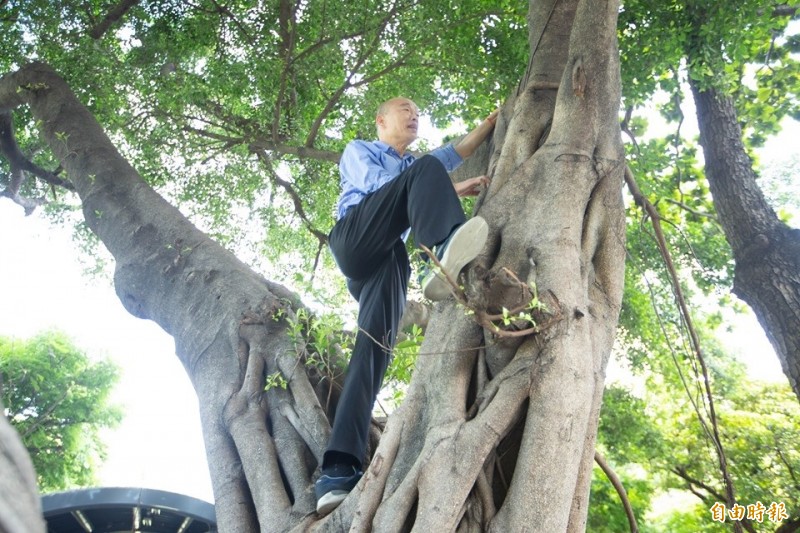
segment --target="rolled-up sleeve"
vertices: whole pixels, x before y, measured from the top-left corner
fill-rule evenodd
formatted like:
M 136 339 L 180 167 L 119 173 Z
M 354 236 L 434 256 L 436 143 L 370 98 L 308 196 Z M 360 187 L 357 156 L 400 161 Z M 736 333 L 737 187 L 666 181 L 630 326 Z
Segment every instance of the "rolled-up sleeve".
M 464 162 L 451 143 L 431 151 L 430 154 L 440 160 L 443 164 L 448 172 L 452 172 Z

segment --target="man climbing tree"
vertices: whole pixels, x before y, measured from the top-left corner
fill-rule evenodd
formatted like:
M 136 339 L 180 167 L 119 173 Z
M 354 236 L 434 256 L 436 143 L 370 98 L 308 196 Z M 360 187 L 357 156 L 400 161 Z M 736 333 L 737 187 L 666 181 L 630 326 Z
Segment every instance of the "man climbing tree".
M 316 482 L 317 512 L 327 513 L 341 502 L 362 476 L 362 462 L 367 444 L 372 407 L 382 384 L 406 301 L 406 292 L 411 271 L 404 240 L 410 227 L 418 244 L 436 250 L 442 271 L 432 268 L 422 281 L 423 294 L 434 301 L 444 299 L 450 292 L 449 281 L 457 277 L 463 267 L 477 256 L 486 240 L 487 224 L 480 216 L 466 221 L 458 196 L 477 195 L 479 188 L 488 184 L 487 176 L 479 176 L 453 185 L 448 175 L 484 141 L 496 121 L 497 110 L 454 147 L 449 144 L 418 160 L 405 151 L 417 138 L 419 112 L 416 104 L 409 99 L 398 97 L 383 103 L 378 110 L 376 120 L 379 142 L 353 141 L 345 150 L 340 163 L 342 190 L 338 207 L 339 221 L 330 234 L 331 247 L 338 266 L 346 276 L 349 290 L 359 304 L 358 331 L 332 429 L 331 437 L 321 465 L 322 475 Z
M 98 123 L 50 67 L 33 63 L 5 76 L 0 83 L 0 109 L 9 110 L 24 107 L 40 123 L 43 137 L 81 199 L 85 222 L 115 256 L 115 287 L 124 305 L 135 316 L 153 319 L 176 338 L 176 350 L 198 391 L 218 520 L 225 531 L 281 531 L 296 528 L 398 530 L 406 522 L 421 530 L 447 530 L 463 525 L 507 531 L 532 523 L 543 531 L 581 529 L 585 520 L 603 368 L 611 346 L 620 302 L 624 251 L 624 223 L 620 191 L 624 161 L 617 115 L 620 89 L 615 27 L 618 5 L 570 2 L 531 6 L 532 33 L 538 36 L 523 83 L 498 116 L 493 152 L 476 163 L 494 179 L 476 211 L 489 223 L 487 243 L 467 277 L 461 298 L 475 315 L 465 316 L 463 304 L 447 301 L 437 305 L 421 350 L 442 355 L 420 358 L 405 403 L 392 415 L 363 479 L 344 502 L 323 520 L 316 516 L 313 482 L 331 431 L 325 409 L 329 393 L 299 362 L 287 321 L 302 305 L 287 289 L 263 279 L 189 223 L 179 211 L 159 197 L 118 153 Z M 288 387 L 272 387 L 264 394 L 265 376 L 278 372 Z M 533 300 L 546 303 L 534 326 L 526 317 Z M 260 154 L 262 145 L 254 139 L 250 149 Z M 568 49 L 562 35 L 572 33 Z

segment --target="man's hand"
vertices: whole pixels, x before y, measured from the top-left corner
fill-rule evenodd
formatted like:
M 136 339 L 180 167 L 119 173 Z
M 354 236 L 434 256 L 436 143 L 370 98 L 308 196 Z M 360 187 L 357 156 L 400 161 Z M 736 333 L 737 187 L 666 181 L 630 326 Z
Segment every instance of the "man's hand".
M 454 145 L 456 152 L 464 159 L 470 157 L 481 143 L 482 143 L 494 128 L 500 109 L 495 110 L 474 129 L 465 136 L 458 144 Z
M 490 180 L 488 176 L 484 175 L 465 180 L 454 184 L 455 191 L 459 197 L 472 196 L 477 196 L 486 187 L 490 184 Z

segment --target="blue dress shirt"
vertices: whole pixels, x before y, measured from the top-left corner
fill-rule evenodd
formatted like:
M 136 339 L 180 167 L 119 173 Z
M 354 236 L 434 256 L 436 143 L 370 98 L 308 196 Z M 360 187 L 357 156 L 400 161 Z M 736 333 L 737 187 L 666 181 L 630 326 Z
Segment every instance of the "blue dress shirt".
M 339 166 L 341 191 L 337 206 L 338 219 L 343 218 L 348 209 L 357 204 L 366 196 L 395 178 L 412 164 L 416 159 L 413 155 L 407 152 L 402 156 L 391 146 L 381 141 L 371 141 L 355 140 L 348 144 L 341 157 Z M 452 145 L 448 144 L 434 150 L 429 154 L 440 160 L 448 172 L 455 170 L 463 161 Z

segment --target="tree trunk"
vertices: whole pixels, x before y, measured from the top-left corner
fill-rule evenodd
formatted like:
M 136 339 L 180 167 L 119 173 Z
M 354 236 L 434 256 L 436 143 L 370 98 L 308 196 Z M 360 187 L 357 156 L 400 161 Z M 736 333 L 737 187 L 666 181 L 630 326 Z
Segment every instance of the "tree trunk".
M 757 182 L 757 177 L 742 140 L 742 134 L 732 100 L 712 88 L 702 90 L 692 81 L 692 90 L 695 100 L 706 173 L 715 206 L 727 240 L 731 246 L 735 262 L 734 285 L 733 292 L 751 306 L 777 354 L 790 385 L 800 400 L 800 230 L 791 228 L 781 221 L 767 202 Z
M 44 533 L 46 529 L 41 513 L 41 506 L 37 489 L 36 476 L 31 461 L 20 437 L 4 416 L 0 415 L 0 471 L 2 475 L 0 479 L 0 532 L 15 533 Z M 2 403 L 0 403 L 0 410 L 4 411 Z
M 489 243 L 467 274 L 464 300 L 473 310 L 472 317 L 452 298 L 435 306 L 406 401 L 390 417 L 361 483 L 336 511 L 322 519 L 314 514 L 313 478 L 328 437 L 327 392 L 299 358 L 285 318 L 294 316 L 301 304 L 289 291 L 260 277 L 190 224 L 180 212 L 157 195 L 117 152 L 94 119 L 50 67 L 35 63 L 0 79 L 0 112 L 26 104 L 42 126 L 42 134 L 67 172 L 82 201 L 86 222 L 116 258 L 115 287 L 122 302 L 133 315 L 154 320 L 175 338 L 176 351 L 197 390 L 220 530 L 227 532 L 270 531 L 584 531 L 594 448 L 606 363 L 613 341 L 621 301 L 624 264 L 624 215 L 621 194 L 624 160 L 618 120 L 620 88 L 616 30 L 618 2 L 535 0 L 530 4 L 531 59 L 516 95 L 503 107 L 488 165 L 495 179 L 477 210 L 490 224 Z M 502 309 L 525 308 L 534 294 L 549 307 L 533 313 L 538 325 L 502 321 Z M 280 371 L 289 386 L 265 388 L 266 376 Z
M 435 305 L 408 395 L 401 408 L 392 415 L 363 482 L 339 510 L 319 524 L 319 531 L 388 531 L 583 531 L 585 526 L 595 436 L 606 363 L 613 339 L 621 298 L 624 263 L 624 217 L 620 192 L 624 162 L 617 115 L 619 103 L 619 69 L 615 45 L 617 4 L 594 5 L 552 1 L 531 3 L 531 61 L 517 92 L 505 106 L 495 134 L 490 167 L 494 180 L 477 211 L 491 224 L 489 242 L 467 276 L 466 300 L 478 316 L 518 307 L 526 298 L 515 277 L 549 296 L 551 316 L 560 318 L 554 326 L 523 338 L 506 337 L 476 323 L 459 304 L 449 301 Z

